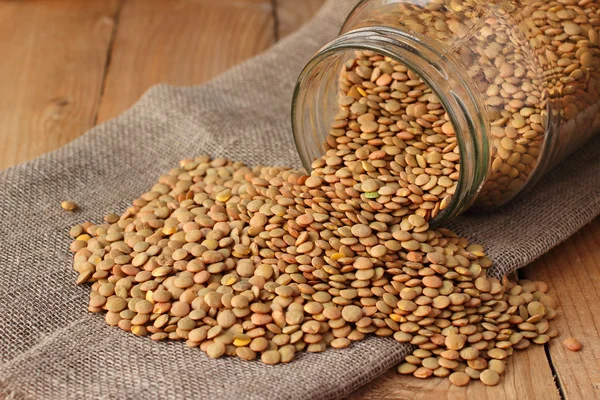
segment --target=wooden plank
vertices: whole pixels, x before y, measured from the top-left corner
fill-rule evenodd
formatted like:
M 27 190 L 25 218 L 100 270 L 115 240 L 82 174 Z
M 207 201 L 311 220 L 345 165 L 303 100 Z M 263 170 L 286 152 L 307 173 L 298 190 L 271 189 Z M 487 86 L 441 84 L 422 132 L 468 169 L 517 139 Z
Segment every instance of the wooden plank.
M 0 156 L 0 169 L 19 163 L 59 147 L 76 138 L 92 126 L 99 101 L 110 41 L 114 26 L 118 0 L 98 1 L 59 0 L 55 1 L 0 1 L 0 52 L 2 59 L 0 66 Z
M 519 352 L 509 359 L 506 372 L 502 377 L 499 385 L 492 387 L 485 386 L 480 381 L 474 381 L 465 387 L 458 387 L 451 384 L 447 378 L 432 378 L 424 380 L 409 376 L 398 375 L 395 370 L 391 370 L 382 377 L 368 384 L 351 395 L 347 400 L 391 400 L 395 399 L 428 400 L 493 399 L 493 400 L 532 399 L 560 400 L 559 394 L 552 377 L 552 372 L 545 355 L 544 348 L 540 346 L 535 346 Z
M 542 280 L 549 284 L 551 293 L 559 300 L 558 316 L 555 323 L 559 331 L 559 337 L 549 343 L 549 353 L 565 398 L 569 400 L 574 399 L 600 399 L 600 219 L 599 217 L 561 245 L 543 257 L 525 270 L 525 276 L 529 279 Z M 573 352 L 566 349 L 561 343 L 568 337 L 575 337 L 583 343 L 583 349 L 579 352 Z
M 276 14 L 278 22 L 277 29 L 277 34 L 279 39 L 283 38 L 297 29 L 315 14 L 326 0 L 305 0 L 301 1 L 295 0 L 275 0 L 276 8 Z
M 98 115 L 98 122 L 114 117 L 132 105 L 151 85 L 162 82 L 177 85 L 192 85 L 201 83 L 268 48 L 274 41 L 274 27 L 273 12 L 270 0 L 244 0 L 224 1 L 202 0 L 127 0 L 122 8 L 107 77 L 104 94 Z

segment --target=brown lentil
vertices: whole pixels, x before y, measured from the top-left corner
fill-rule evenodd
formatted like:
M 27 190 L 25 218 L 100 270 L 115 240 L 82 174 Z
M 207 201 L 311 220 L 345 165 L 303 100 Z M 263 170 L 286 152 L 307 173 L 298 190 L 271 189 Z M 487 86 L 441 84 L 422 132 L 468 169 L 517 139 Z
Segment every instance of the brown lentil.
M 449 375 L 449 379 L 451 383 L 457 386 L 464 386 L 468 384 L 471 378 L 464 372 L 455 372 Z
M 500 378 L 499 374 L 495 371 L 491 369 L 486 369 L 480 373 L 479 380 L 480 378 L 481 382 L 488 386 L 494 386 L 498 384 L 500 380 Z
M 72 211 L 78 208 L 77 204 L 75 202 L 71 201 L 62 201 L 60 204 L 62 209 L 66 210 L 67 211 Z
M 564 339 L 563 345 L 568 349 L 572 351 L 579 351 L 582 349 L 582 345 L 580 341 L 575 338 L 570 337 L 565 340 Z

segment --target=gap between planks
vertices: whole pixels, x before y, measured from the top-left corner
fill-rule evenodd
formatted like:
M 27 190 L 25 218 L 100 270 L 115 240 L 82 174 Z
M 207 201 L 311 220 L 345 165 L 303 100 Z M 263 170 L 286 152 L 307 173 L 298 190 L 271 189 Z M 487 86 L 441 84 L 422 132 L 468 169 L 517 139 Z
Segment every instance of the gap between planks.
M 112 53 L 117 32 L 119 26 L 120 16 L 123 5 L 123 3 L 128 0 L 118 0 L 118 2 L 114 17 L 114 23 L 109 42 L 107 50 L 106 60 L 104 69 L 102 77 L 101 86 L 99 96 L 99 100 L 96 106 L 93 123 L 94 126 L 98 124 L 98 119 L 100 107 L 103 101 L 105 92 L 107 78 L 112 58 Z

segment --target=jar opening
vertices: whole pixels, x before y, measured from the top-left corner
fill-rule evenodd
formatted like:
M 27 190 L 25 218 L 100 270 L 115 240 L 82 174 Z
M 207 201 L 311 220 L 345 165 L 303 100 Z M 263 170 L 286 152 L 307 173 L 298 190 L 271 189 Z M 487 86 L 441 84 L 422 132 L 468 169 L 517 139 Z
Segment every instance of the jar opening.
M 312 161 L 325 153 L 324 142 L 338 109 L 338 89 L 339 75 L 344 63 L 356 50 L 366 50 L 391 58 L 416 73 L 440 100 L 453 125 L 460 152 L 460 173 L 455 194 L 449 205 L 430 221 L 431 226 L 439 225 L 462 213 L 471 205 L 483 183 L 488 170 L 489 148 L 485 133 L 487 124 L 475 91 L 471 89 L 464 74 L 443 50 L 406 32 L 383 27 L 373 27 L 353 30 L 342 35 L 321 49 L 301 73 L 296 86 L 292 108 L 292 117 L 295 142 L 305 167 L 309 172 Z

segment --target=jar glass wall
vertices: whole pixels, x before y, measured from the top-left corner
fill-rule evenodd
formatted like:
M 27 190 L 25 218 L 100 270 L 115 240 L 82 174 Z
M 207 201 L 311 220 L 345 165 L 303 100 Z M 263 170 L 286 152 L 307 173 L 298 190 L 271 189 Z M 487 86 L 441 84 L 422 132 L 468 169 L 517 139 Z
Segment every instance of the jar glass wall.
M 373 51 L 405 65 L 417 73 L 439 98 L 452 124 L 460 152 L 460 178 L 446 208 L 433 217 L 433 223 L 442 222 L 464 211 L 473 204 L 481 208 L 495 207 L 505 203 L 534 182 L 600 129 L 600 53 L 598 38 L 600 23 L 600 0 L 522 1 L 438 0 L 422 1 L 366 0 L 359 3 L 349 16 L 338 38 L 323 48 L 307 66 L 299 78 L 293 105 L 294 136 L 305 165 L 325 152 L 332 122 L 340 109 L 336 98 L 362 83 L 340 79 L 340 72 L 354 55 L 353 50 Z M 390 92 L 396 95 L 401 107 L 397 114 L 405 113 L 411 102 L 404 102 L 407 89 L 394 80 Z M 371 67 L 371 77 L 359 77 L 375 84 L 385 71 Z M 381 108 L 382 117 L 393 116 L 394 112 Z

